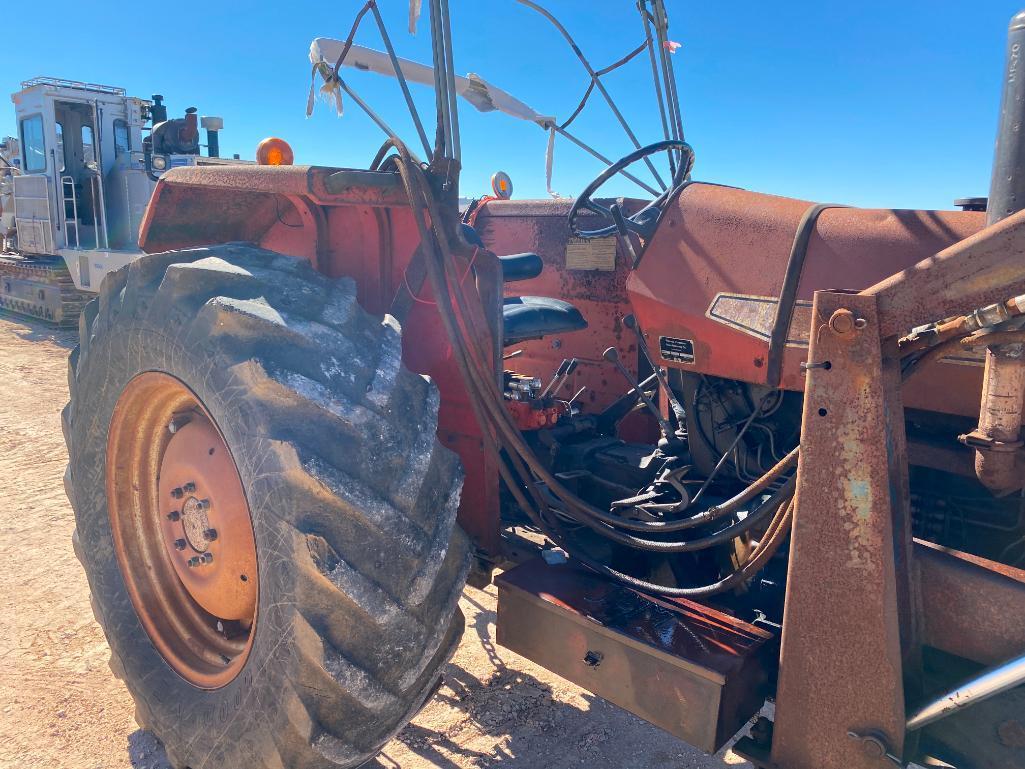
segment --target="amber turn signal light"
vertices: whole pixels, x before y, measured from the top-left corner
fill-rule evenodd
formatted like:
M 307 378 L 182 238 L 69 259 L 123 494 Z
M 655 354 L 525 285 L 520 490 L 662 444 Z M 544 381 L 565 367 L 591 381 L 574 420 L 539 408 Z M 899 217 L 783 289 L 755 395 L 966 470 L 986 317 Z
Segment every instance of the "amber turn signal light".
M 273 137 L 262 140 L 257 148 L 256 155 L 256 162 L 261 165 L 292 165 L 294 161 L 294 154 L 292 149 L 288 143 L 284 140 L 276 137 Z

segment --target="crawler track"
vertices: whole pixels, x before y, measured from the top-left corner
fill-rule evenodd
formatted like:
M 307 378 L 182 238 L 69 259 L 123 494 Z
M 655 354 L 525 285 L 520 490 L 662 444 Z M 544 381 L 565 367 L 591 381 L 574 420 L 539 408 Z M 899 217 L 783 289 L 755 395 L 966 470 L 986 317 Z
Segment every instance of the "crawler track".
M 62 257 L 47 257 L 31 258 L 3 253 L 0 257 L 0 309 L 48 322 L 61 327 L 77 326 L 79 314 L 93 295 L 77 290 Z

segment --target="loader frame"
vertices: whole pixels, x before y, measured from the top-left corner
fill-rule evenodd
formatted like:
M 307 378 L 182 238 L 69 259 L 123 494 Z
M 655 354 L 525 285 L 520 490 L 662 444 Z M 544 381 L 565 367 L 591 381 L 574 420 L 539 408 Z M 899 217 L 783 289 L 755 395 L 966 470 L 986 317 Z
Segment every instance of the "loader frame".
M 1003 662 L 1025 650 L 1025 571 L 911 539 L 907 449 L 895 343 L 898 334 L 937 318 L 967 313 L 1025 290 L 1025 263 L 1012 256 L 1025 252 L 1025 213 L 1019 213 L 858 294 L 818 290 L 813 303 L 794 525 L 791 544 L 772 745 L 745 740 L 739 750 L 763 767 L 872 769 L 907 753 L 915 736 L 906 732 L 906 703 L 921 699 L 923 644 L 987 666 Z

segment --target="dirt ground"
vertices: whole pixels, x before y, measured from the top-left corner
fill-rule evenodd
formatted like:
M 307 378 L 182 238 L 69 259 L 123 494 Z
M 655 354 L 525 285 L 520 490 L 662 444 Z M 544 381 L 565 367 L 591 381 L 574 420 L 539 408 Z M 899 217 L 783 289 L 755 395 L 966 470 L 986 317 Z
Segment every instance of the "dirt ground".
M 107 668 L 107 644 L 90 611 L 86 578 L 72 552 L 73 515 L 61 485 L 66 459 L 59 414 L 67 398 L 66 359 L 76 335 L 0 315 L 0 477 L 3 505 L 0 515 L 0 768 L 168 769 L 159 740 L 135 726 L 131 698 Z M 445 683 L 432 703 L 370 764 L 377 769 L 401 769 L 505 767 L 523 769 L 579 766 L 678 769 L 749 766 L 729 752 L 713 758 L 494 644 L 496 594 L 493 587 L 483 592 L 468 587 L 461 602 L 468 626 L 461 645 L 445 672 Z

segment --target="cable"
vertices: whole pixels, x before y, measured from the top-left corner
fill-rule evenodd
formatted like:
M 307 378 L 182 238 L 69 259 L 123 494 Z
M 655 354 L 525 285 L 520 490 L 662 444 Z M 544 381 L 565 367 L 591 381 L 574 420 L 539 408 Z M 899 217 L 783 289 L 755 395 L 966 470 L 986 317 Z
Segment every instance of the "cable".
M 626 575 L 598 562 L 570 542 L 561 523 L 535 483 L 527 481 L 532 477 L 546 484 L 550 493 L 566 507 L 560 512 L 612 539 L 637 547 L 663 552 L 691 551 L 724 543 L 751 529 L 776 509 L 766 532 L 775 532 L 785 524 L 785 505 L 792 492 L 793 478 L 771 497 L 775 505 L 764 504 L 744 519 L 704 538 L 683 543 L 648 540 L 614 531 L 612 526 L 628 521 L 601 511 L 575 496 L 542 466 L 525 442 L 502 403 L 501 395 L 484 362 L 489 359 L 490 335 L 480 302 L 468 303 L 453 261 L 446 255 L 453 254 L 435 200 L 422 170 L 401 142 L 393 139 L 388 142 L 398 150 L 398 169 L 410 200 L 421 241 L 426 269 L 438 304 L 439 315 L 449 337 L 454 357 L 468 391 L 472 409 L 480 425 L 493 427 L 481 431 L 485 449 L 494 457 L 501 477 L 519 505 L 538 528 L 577 559 L 594 569 L 639 589 L 671 596 L 697 596 L 725 590 L 742 580 L 748 572 L 741 569 L 714 585 L 695 588 L 669 588 Z M 424 213 L 432 223 L 429 228 Z

